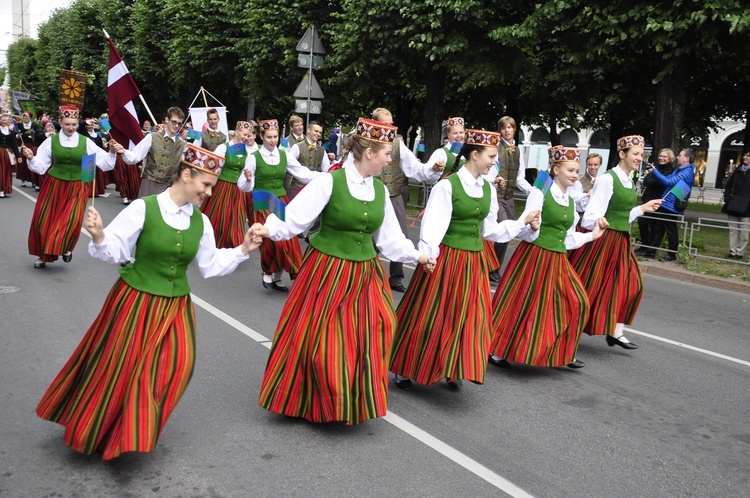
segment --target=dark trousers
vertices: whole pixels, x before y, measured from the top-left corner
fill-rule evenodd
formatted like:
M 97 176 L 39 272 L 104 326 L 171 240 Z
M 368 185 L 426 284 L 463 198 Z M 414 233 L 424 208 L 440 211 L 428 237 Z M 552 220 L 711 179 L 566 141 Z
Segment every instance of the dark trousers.
M 660 208 L 655 212 L 650 215 L 660 219 L 656 220 L 651 220 L 654 222 L 651 233 L 650 245 L 659 248 L 666 232 L 668 243 L 668 249 L 671 251 L 678 251 L 679 238 L 677 222 L 674 214 Z
M 653 231 L 654 225 L 658 222 L 650 217 L 655 213 L 646 213 L 646 214 L 637 218 L 639 229 L 641 244 L 647 246 L 652 245 Z M 651 251 L 653 249 L 645 248 L 643 249 Z
M 499 207 L 496 221 L 501 222 L 506 220 L 515 218 L 514 200 L 512 197 L 509 199 L 504 199 L 498 198 L 498 203 Z M 496 243 L 494 245 L 495 252 L 498 258 L 501 268 L 503 263 L 505 254 L 507 249 L 508 243 Z
M 408 185 L 401 187 L 401 193 L 390 197 L 391 202 L 397 219 L 404 235 L 408 237 L 406 210 L 406 205 L 409 199 L 409 190 Z M 390 262 L 389 269 L 389 281 L 392 286 L 402 284 L 402 279 L 404 278 L 403 263 L 399 262 Z

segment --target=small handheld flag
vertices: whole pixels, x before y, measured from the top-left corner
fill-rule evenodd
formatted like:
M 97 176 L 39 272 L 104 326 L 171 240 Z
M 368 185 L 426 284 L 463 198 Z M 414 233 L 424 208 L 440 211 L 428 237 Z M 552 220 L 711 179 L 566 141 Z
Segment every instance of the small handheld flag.
M 533 186 L 540 190 L 544 196 L 549 191 L 552 185 L 553 181 L 549 174 L 545 171 L 540 171 L 537 176 L 534 182 Z
M 111 130 L 111 126 L 108 119 L 104 118 L 103 118 L 99 120 L 99 124 L 100 128 L 103 132 L 107 133 Z
M 82 159 L 81 172 L 81 178 L 82 182 L 87 183 L 91 182 L 95 179 L 96 169 L 96 154 L 84 155 Z
M 450 152 L 456 154 L 458 154 L 461 150 L 464 144 L 461 142 L 453 142 L 450 148 Z
M 495 163 L 495 168 L 496 168 L 499 173 L 501 169 L 501 164 L 499 160 L 496 160 Z
M 203 134 L 199 131 L 191 128 L 192 129 L 188 129 L 187 134 L 188 138 L 195 140 L 201 139 L 202 135 Z
M 270 192 L 262 190 L 253 190 L 253 211 L 265 210 L 270 211 L 283 221 L 285 220 L 285 212 L 286 204 L 281 200 Z
M 229 157 L 235 159 L 233 158 L 243 157 L 246 152 L 245 144 L 242 143 L 231 145 L 228 149 Z
M 423 143 L 419 143 L 417 146 L 417 152 L 425 152 L 425 144 Z
M 681 201 L 685 199 L 690 193 L 691 187 L 682 180 L 681 180 L 664 196 L 664 200 L 669 194 L 673 194 L 677 199 Z
M 291 148 L 290 147 L 289 140 L 285 138 L 281 138 L 279 144 L 280 148 L 287 149 Z

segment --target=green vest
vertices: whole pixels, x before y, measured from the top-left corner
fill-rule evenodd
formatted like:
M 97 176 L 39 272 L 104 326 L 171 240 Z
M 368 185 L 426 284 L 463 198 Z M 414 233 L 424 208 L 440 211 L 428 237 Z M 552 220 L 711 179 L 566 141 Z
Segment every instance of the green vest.
M 236 184 L 245 166 L 245 162 L 247 157 L 246 148 L 243 148 L 243 153 L 234 157 L 230 157 L 229 151 L 230 143 L 226 142 L 225 162 L 220 173 L 219 179 L 225 181 Z
M 473 198 L 466 193 L 458 175 L 454 174 L 447 177 L 452 187 L 452 212 L 450 224 L 444 237 L 442 243 L 450 247 L 462 250 L 477 252 L 483 250 L 483 240 L 481 236 L 482 223 L 490 211 L 491 197 L 491 189 L 489 182 L 485 181 L 483 187 L 483 196 L 479 198 Z
M 143 197 L 146 207 L 143 228 L 136 243 L 136 255 L 144 255 L 120 270 L 122 279 L 130 286 L 140 291 L 155 295 L 170 297 L 184 296 L 190 293 L 190 289 L 186 274 L 187 267 L 197 254 L 203 231 L 203 220 L 201 212 L 196 208 L 191 216 L 189 229 L 179 230 L 169 226 L 163 219 L 156 195 Z
M 62 147 L 60 143 L 60 136 L 56 134 L 51 137 L 51 146 L 52 166 L 48 169 L 47 174 L 58 179 L 68 181 L 81 181 L 82 165 L 82 159 L 87 153 L 86 138 L 79 135 L 78 144 L 75 148 Z
M 408 180 L 400 166 L 400 140 L 396 139 L 393 143 L 393 146 L 391 156 L 391 160 L 384 168 L 382 173 L 379 178 L 386 187 L 391 197 L 401 195 L 401 189 L 408 184 Z
M 152 133 L 152 143 L 144 161 L 144 169 L 143 176 L 157 183 L 166 184 L 171 183 L 171 178 L 177 170 L 186 142 L 179 137 L 174 141 L 166 136 L 164 132 L 159 133 Z
M 565 239 L 567 232 L 573 224 L 575 215 L 574 213 L 575 203 L 570 199 L 567 207 L 561 205 L 555 201 L 551 193 L 547 193 L 544 197 L 542 212 L 542 224 L 539 230 L 539 234 L 533 244 L 548 250 L 562 253 L 566 253 Z
M 311 149 L 312 146 L 305 140 L 297 143 L 300 152 L 298 160 L 301 164 L 309 169 L 309 170 L 319 172 L 326 152 L 321 146 L 316 146 L 315 149 Z M 304 184 L 292 176 L 291 185 L 291 189 L 297 189 L 302 188 Z
M 613 184 L 613 193 L 604 216 L 607 220 L 609 224 L 609 229 L 624 232 L 629 232 L 630 228 L 629 219 L 630 212 L 634 206 L 637 198 L 635 186 L 635 182 L 632 182 L 632 186 L 630 189 L 623 186 L 621 181 L 613 169 L 604 173 L 612 176 Z
M 271 192 L 274 196 L 281 197 L 287 194 L 283 184 L 284 176 L 286 172 L 287 161 L 285 152 L 279 149 L 280 161 L 279 165 L 269 165 L 263 159 L 259 150 L 253 153 L 256 160 L 256 166 L 254 190 L 263 190 Z
M 362 201 L 352 196 L 348 188 L 345 169 L 340 169 L 331 173 L 333 180 L 333 187 L 330 199 L 321 214 L 321 222 L 319 231 L 310 236 L 310 245 L 321 252 L 341 259 L 353 261 L 366 261 L 377 257 L 371 235 L 380 228 L 385 217 L 385 196 L 382 182 L 373 177 L 373 186 L 375 190 L 375 199 L 371 201 Z
M 506 174 L 507 185 L 505 189 L 498 189 L 498 197 L 505 200 L 513 198 L 513 194 L 515 190 L 516 186 L 518 171 L 520 167 L 520 151 L 516 145 L 510 146 L 506 144 L 504 140 L 500 140 L 498 148 L 498 155 L 497 159 L 500 165 L 500 174 Z
M 217 135 L 215 136 L 212 135 L 211 130 L 207 129 L 202 131 L 201 138 L 201 147 L 208 150 L 213 152 L 217 147 L 227 141 L 227 137 L 223 132 L 218 130 L 213 132 Z
M 448 147 L 442 147 L 446 154 L 447 158 L 445 167 L 441 175 L 440 179 L 443 179 L 450 175 L 455 164 L 456 158 L 457 156 L 452 153 Z M 465 158 L 462 157 L 457 170 L 465 163 Z

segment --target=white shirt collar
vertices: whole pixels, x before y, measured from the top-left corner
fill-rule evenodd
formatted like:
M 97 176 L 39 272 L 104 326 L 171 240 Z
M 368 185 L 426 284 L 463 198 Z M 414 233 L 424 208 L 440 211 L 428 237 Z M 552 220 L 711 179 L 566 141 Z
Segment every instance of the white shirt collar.
M 273 150 L 268 150 L 265 146 L 261 146 L 259 149 L 261 153 L 264 157 L 274 157 L 278 155 L 278 148 L 274 148 Z
M 74 132 L 71 136 L 66 135 L 63 131 L 59 134 L 60 142 L 63 143 L 77 145 L 78 141 L 79 134 Z
M 617 165 L 612 169 L 616 172 L 615 173 L 625 185 L 629 186 L 632 180 L 631 179 L 629 175 Z
M 501 136 L 501 140 L 507 145 L 510 146 L 514 146 L 515 144 L 515 140 L 513 140 L 511 144 L 511 142 L 509 142 L 502 137 Z
M 194 207 L 192 203 L 188 203 L 182 206 L 177 206 L 169 194 L 171 187 L 166 190 L 157 196 L 157 200 L 161 208 L 165 211 L 170 214 L 177 214 L 181 211 L 189 216 L 192 216 Z
M 346 167 L 345 169 L 347 180 L 355 184 L 360 185 L 366 185 L 371 188 L 373 184 L 373 177 L 363 178 L 356 168 L 356 166 L 352 163 L 350 167 Z
M 484 184 L 484 180 L 481 174 L 475 179 L 465 166 L 462 166 L 457 173 L 462 182 L 469 186 L 476 185 L 482 188 Z

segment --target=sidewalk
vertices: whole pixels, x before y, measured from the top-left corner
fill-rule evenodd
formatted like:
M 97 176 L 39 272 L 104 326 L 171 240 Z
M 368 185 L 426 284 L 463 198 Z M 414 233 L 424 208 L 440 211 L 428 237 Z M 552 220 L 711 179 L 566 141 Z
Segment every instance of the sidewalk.
M 647 274 L 700 285 L 727 290 L 750 295 L 750 282 L 743 280 L 739 277 L 729 277 L 725 278 L 706 274 L 701 274 L 697 272 L 688 270 L 676 263 L 671 262 L 651 261 L 639 261 L 643 273 Z

